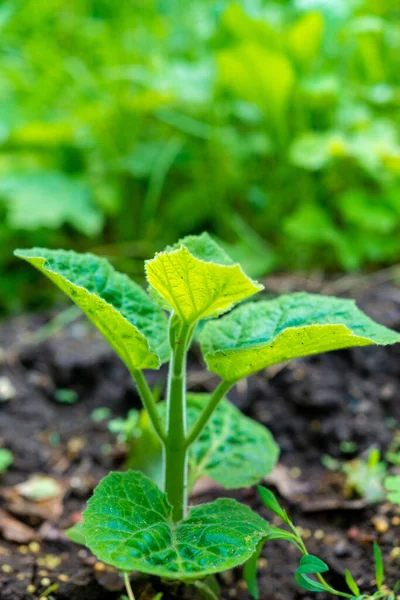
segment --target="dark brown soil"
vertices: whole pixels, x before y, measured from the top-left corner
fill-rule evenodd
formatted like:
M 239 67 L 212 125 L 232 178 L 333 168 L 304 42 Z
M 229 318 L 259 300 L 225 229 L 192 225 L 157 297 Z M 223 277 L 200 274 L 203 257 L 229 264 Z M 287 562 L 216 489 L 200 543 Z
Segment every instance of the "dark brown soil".
M 22 532 L 24 541 L 16 542 L 0 537 L 0 600 L 30 600 L 41 597 L 54 582 L 59 588 L 48 596 L 57 600 L 110 600 L 120 598 L 123 593 L 122 581 L 114 570 L 96 562 L 90 553 L 66 540 L 61 531 L 76 521 L 97 481 L 111 470 L 121 468 L 125 451 L 108 431 L 106 422 L 95 422 L 91 415 L 95 408 L 110 407 L 113 416 L 125 416 L 130 407 L 139 407 L 138 398 L 125 368 L 108 347 L 82 319 L 42 344 L 29 343 L 29 332 L 33 332 L 47 319 L 35 317 L 14 319 L 0 327 L 0 377 L 6 377 L 15 389 L 15 397 L 0 404 L 1 427 L 0 444 L 14 452 L 15 463 L 0 481 L 3 494 L 0 505 L 7 514 L 31 528 Z M 343 453 L 343 442 L 356 442 L 358 454 L 375 445 L 385 452 L 400 421 L 400 351 L 399 347 L 367 348 L 338 352 L 299 361 L 254 377 L 231 393 L 230 397 L 242 410 L 270 428 L 282 450 L 279 469 L 269 485 L 275 490 L 296 523 L 304 529 L 310 552 L 317 554 L 330 565 L 329 582 L 345 591 L 344 570 L 349 567 L 365 592 L 370 590 L 373 577 L 372 540 L 380 541 L 385 559 L 387 584 L 392 586 L 400 573 L 400 560 L 392 550 L 400 545 L 399 511 L 387 504 L 371 507 L 360 501 L 350 501 L 343 496 L 341 478 L 322 467 L 321 456 L 325 454 L 345 461 L 350 456 Z M 259 573 L 261 600 L 287 600 L 312 598 L 313 594 L 299 590 L 292 577 L 298 562 L 296 550 L 281 541 L 265 545 Z M 3 489 L 24 481 L 34 473 L 49 475 L 61 482 L 65 490 L 59 517 L 55 505 L 39 516 L 30 502 L 16 509 Z M 384 285 L 362 291 L 359 303 L 372 317 L 393 328 L 400 329 L 400 291 L 392 286 Z M 164 592 L 163 598 L 197 598 L 195 590 L 164 586 L 156 580 L 138 580 L 133 582 L 137 600 L 150 600 L 159 590 Z M 238 568 L 219 577 L 223 599 L 249 600 Z M 189 385 L 196 390 L 211 389 L 215 383 L 212 377 L 201 375 L 196 355 L 192 355 Z M 271 520 L 271 515 L 262 506 L 254 489 L 232 494 Z M 198 503 L 226 493 L 207 484 L 198 490 L 192 501 Z M 80 399 L 74 404 L 62 404 L 54 399 L 55 391 L 61 388 L 75 391 Z M 150 383 L 162 382 L 165 373 L 148 373 Z M 4 521 L 0 528 L 7 538 L 16 537 Z

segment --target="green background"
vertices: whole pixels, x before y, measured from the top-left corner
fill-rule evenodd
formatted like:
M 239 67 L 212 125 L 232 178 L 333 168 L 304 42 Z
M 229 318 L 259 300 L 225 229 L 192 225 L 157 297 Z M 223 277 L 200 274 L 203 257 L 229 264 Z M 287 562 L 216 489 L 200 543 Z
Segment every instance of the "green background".
M 2 313 L 47 303 L 53 290 L 37 286 L 37 275 L 12 259 L 12 248 L 37 245 L 95 251 L 110 258 L 117 268 L 142 277 L 143 259 L 184 235 L 206 229 L 217 236 L 254 277 L 280 270 L 358 271 L 397 263 L 400 246 L 400 7 L 397 0 L 290 0 L 279 2 L 256 0 L 131 1 L 97 0 L 10 0 L 0 3 L 0 309 Z

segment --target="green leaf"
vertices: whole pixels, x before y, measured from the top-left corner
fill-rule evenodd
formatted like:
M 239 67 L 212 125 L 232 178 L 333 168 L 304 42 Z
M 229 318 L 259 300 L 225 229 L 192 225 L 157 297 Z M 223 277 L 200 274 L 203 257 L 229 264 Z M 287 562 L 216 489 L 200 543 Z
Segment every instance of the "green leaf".
M 383 584 L 384 578 L 384 568 L 382 554 L 381 550 L 378 544 L 375 541 L 373 544 L 374 555 L 375 567 L 375 576 L 378 588 L 379 590 Z
M 163 252 L 156 254 L 155 258 L 146 262 L 146 268 L 147 278 L 151 287 L 182 320 L 188 323 L 193 323 L 202 319 L 215 317 L 228 310 L 235 304 L 264 288 L 246 276 L 238 264 L 232 264 L 229 258 L 210 237 L 204 234 L 197 239 L 193 236 L 184 239 L 174 247 Z
M 284 540 L 288 542 L 293 544 L 300 552 L 303 552 L 294 534 L 280 528 L 274 527 L 270 527 L 270 532 L 267 539 L 268 541 L 277 540 Z
M 387 476 L 384 482 L 384 485 L 388 492 L 387 497 L 389 501 L 395 504 L 400 504 L 400 475 L 395 476 Z
M 354 595 L 358 595 L 360 594 L 360 590 L 352 575 L 348 569 L 346 569 L 345 572 L 345 580 L 349 589 Z
M 100 331 L 129 368 L 140 369 L 146 368 L 156 369 L 169 358 L 169 349 L 166 316 L 141 287 L 136 284 L 127 276 L 116 272 L 106 259 L 97 257 L 92 254 L 79 254 L 71 251 L 34 248 L 29 250 L 16 250 L 15 255 L 29 262 L 48 277 L 77 304 Z
M 64 531 L 68 539 L 69 539 L 75 543 L 82 545 L 86 545 L 85 537 L 83 531 L 83 521 L 82 521 Z
M 56 229 L 67 223 L 83 234 L 93 236 L 101 231 L 103 224 L 103 216 L 93 203 L 90 195 L 89 188 L 81 182 L 56 171 L 38 171 L 30 173 L 15 173 L 0 177 L 0 193 L 6 200 L 8 207 L 7 221 L 12 229 L 35 230 L 41 227 Z
M 0 448 L 0 474 L 6 472 L 8 468 L 13 464 L 14 458 L 13 453 L 9 450 L 4 448 Z
M 83 531 L 87 545 L 99 559 L 123 571 L 138 571 L 172 579 L 188 580 L 201 578 L 237 566 L 250 558 L 260 540 L 268 535 L 269 527 L 265 521 L 247 507 L 231 499 L 219 499 L 212 503 L 194 507 L 186 518 L 174 525 L 172 521 L 172 510 L 165 496 L 153 482 L 141 473 L 133 471 L 122 473 L 110 473 L 97 487 L 85 510 Z
M 268 429 L 242 414 L 228 399 L 224 398 L 219 403 L 210 420 L 203 431 L 189 450 L 190 480 L 193 482 L 205 475 L 218 482 L 228 489 L 235 489 L 254 485 L 271 472 L 277 461 L 279 454 L 279 449 Z M 194 424 L 209 399 L 209 394 L 188 394 L 188 423 L 190 427 Z
M 353 346 L 382 345 L 390 344 L 400 341 L 400 334 L 376 323 L 356 307 L 355 301 L 304 293 L 288 294 L 274 300 L 248 303 L 220 319 L 206 324 L 199 337 L 208 368 L 226 380 L 233 382 L 274 364 L 296 358 L 314 354 Z
M 321 583 L 313 580 L 308 577 L 309 574 L 315 574 L 327 572 L 329 568 L 322 560 L 315 556 L 311 555 L 304 555 L 300 560 L 299 565 L 295 573 L 295 579 L 299 586 L 308 591 L 320 592 L 327 591 L 327 587 Z
M 266 507 L 270 509 L 273 513 L 280 517 L 285 523 L 289 523 L 289 519 L 287 514 L 285 510 L 281 508 L 274 494 L 268 489 L 262 486 L 258 486 L 258 491 L 262 501 Z
M 254 485 L 271 472 L 278 458 L 279 450 L 268 429 L 242 414 L 227 398 L 221 400 L 203 431 L 189 449 L 189 490 L 201 476 L 207 476 L 228 489 L 235 489 Z M 144 411 L 140 419 L 141 437 L 133 443 L 129 462 L 130 466 L 143 472 L 159 485 L 161 481 L 161 446 L 154 433 L 149 431 L 150 424 Z M 194 425 L 209 399 L 209 395 L 190 393 L 187 397 L 187 419 L 188 431 Z M 166 422 L 166 402 L 158 404 L 158 409 L 162 419 Z

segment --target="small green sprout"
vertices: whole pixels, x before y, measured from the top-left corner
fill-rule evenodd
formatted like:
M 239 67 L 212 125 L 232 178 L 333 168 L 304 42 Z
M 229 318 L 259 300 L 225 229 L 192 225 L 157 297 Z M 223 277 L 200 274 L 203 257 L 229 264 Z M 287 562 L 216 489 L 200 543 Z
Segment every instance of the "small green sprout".
M 257 582 L 257 560 L 260 555 L 264 541 L 280 539 L 288 542 L 295 546 L 302 556 L 294 576 L 297 584 L 304 590 L 315 592 L 326 592 L 335 596 L 355 600 L 396 600 L 396 593 L 400 586 L 399 580 L 391 591 L 384 583 L 384 566 L 380 548 L 374 541 L 373 548 L 375 571 L 375 577 L 377 588 L 373 594 L 363 594 L 349 570 L 345 570 L 345 580 L 350 593 L 337 590 L 328 583 L 323 575 L 329 571 L 328 565 L 317 557 L 309 554 L 305 544 L 296 527 L 289 517 L 286 511 L 281 508 L 274 494 L 266 488 L 259 486 L 258 490 L 262 501 L 267 508 L 281 519 L 287 527 L 286 529 L 271 526 L 269 535 L 258 547 L 257 551 L 245 565 L 244 574 L 249 591 L 256 600 L 259 598 Z
M 5 473 L 12 464 L 14 460 L 14 458 L 13 453 L 9 450 L 4 448 L 0 448 L 0 474 Z
M 228 489 L 253 486 L 271 472 L 278 458 L 279 450 L 268 429 L 244 416 L 226 397 L 237 382 L 272 365 L 305 356 L 354 346 L 385 345 L 400 341 L 400 334 L 376 323 L 359 310 L 353 301 L 304 293 L 285 295 L 272 300 L 248 301 L 264 287 L 249 277 L 207 234 L 185 238 L 145 263 L 149 294 L 128 277 L 115 271 L 108 261 L 90 254 L 78 254 L 71 251 L 42 249 L 18 250 L 14 253 L 35 267 L 62 289 L 83 311 L 105 337 L 131 373 L 145 410 L 145 418 L 129 415 L 127 433 L 125 421 L 113 425 L 126 437 L 135 436 L 139 426 L 138 447 L 150 435 L 156 439 L 153 470 L 146 468 L 110 474 L 99 483 L 84 513 L 83 525 L 73 529 L 71 537 L 82 540 L 99 559 L 123 572 L 128 583 L 128 573 L 136 571 L 171 580 L 202 583 L 207 577 L 247 562 L 265 540 L 272 539 L 274 529 L 256 513 L 233 499 L 223 498 L 188 509 L 189 490 L 204 474 Z M 219 378 L 211 394 L 186 394 L 186 356 L 194 340 L 199 343 L 206 367 Z M 164 362 L 169 364 L 166 399 L 159 403 L 142 372 L 149 369 L 158 370 Z M 306 558 L 299 567 L 297 577 L 305 583 L 310 573 L 317 573 L 320 584 L 325 567 L 321 560 Z M 127 582 L 127 596 L 132 599 L 132 593 Z
M 385 496 L 383 482 L 387 474 L 387 466 L 385 462 L 381 460 L 380 452 L 376 447 L 370 450 L 366 460 L 362 459 L 355 459 L 346 463 L 342 466 L 342 470 L 346 477 L 346 489 L 350 495 L 355 494 L 372 504 L 383 500 Z
M 138 437 L 140 435 L 140 431 L 138 428 L 139 416 L 139 412 L 134 409 L 130 409 L 125 419 L 121 418 L 117 418 L 112 420 L 108 422 L 108 428 L 111 433 L 117 434 L 119 442 L 128 444 Z
M 79 397 L 76 391 L 70 389 L 64 388 L 59 388 L 55 391 L 54 396 L 54 398 L 57 402 L 65 404 L 74 404 L 78 402 L 79 398 Z

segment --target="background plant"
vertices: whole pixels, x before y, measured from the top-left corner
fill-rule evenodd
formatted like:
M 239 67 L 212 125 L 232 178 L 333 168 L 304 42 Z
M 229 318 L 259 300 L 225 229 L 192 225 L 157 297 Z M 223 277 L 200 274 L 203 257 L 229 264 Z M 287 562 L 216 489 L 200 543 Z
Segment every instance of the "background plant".
M 31 295 L 32 280 L 14 268 L 8 247 L 24 244 L 94 249 L 113 258 L 120 269 L 141 274 L 140 259 L 185 234 L 208 228 L 217 234 L 254 277 L 275 269 L 339 268 L 347 270 L 396 262 L 399 251 L 399 196 L 400 151 L 398 135 L 400 23 L 393 0 L 351 0 L 332 2 L 317 0 L 266 1 L 194 0 L 182 16 L 177 3 L 147 0 L 136 6 L 111 0 L 48 0 L 38 12 L 36 0 L 8 0 L 0 6 L 0 101 L 0 244 L 1 307 L 10 309 L 24 304 L 38 305 L 48 298 L 49 290 Z
M 53 281 L 80 307 L 106 338 L 130 371 L 145 409 L 148 420 L 161 448 L 160 462 L 155 454 L 150 478 L 138 470 L 110 474 L 99 483 L 84 514 L 84 525 L 71 533 L 72 539 L 83 541 L 102 560 L 116 567 L 124 573 L 128 594 L 131 598 L 128 573 L 134 571 L 185 581 L 198 580 L 243 563 L 251 558 L 262 541 L 270 537 L 270 526 L 247 507 L 231 499 L 220 499 L 188 510 L 188 487 L 205 474 L 228 488 L 247 487 L 259 481 L 272 470 L 279 452 L 268 430 L 244 416 L 224 396 L 238 381 L 271 365 L 294 358 L 350 346 L 385 345 L 399 341 L 400 335 L 374 322 L 358 309 L 353 301 L 302 293 L 283 296 L 274 300 L 240 303 L 260 291 L 263 286 L 254 281 L 206 234 L 187 237 L 145 263 L 149 294 L 125 275 L 116 272 L 107 261 L 90 254 L 39 248 L 15 251 L 16 256 L 29 262 Z M 186 355 L 196 334 L 208 369 L 220 377 L 212 394 L 186 394 Z M 157 404 L 142 369 L 156 369 L 169 360 L 169 369 L 165 403 Z M 205 321 L 199 332 L 195 330 L 201 321 Z M 161 462 L 161 478 L 156 476 Z M 168 322 L 164 311 L 170 314 Z

